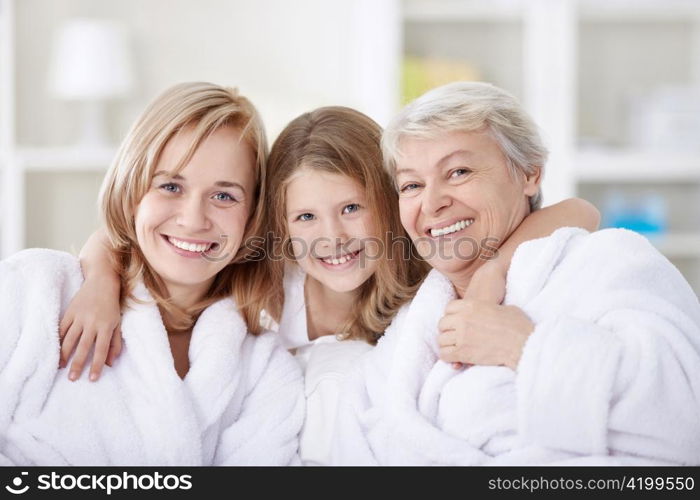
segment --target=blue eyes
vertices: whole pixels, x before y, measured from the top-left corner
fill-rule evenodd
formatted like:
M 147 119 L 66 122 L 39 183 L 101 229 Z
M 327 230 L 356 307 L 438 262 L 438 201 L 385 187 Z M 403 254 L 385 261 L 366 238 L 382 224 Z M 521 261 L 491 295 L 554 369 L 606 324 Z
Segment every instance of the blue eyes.
M 165 183 L 158 186 L 158 190 L 159 189 L 169 194 L 178 194 L 182 192 L 181 186 L 175 183 Z M 211 198 L 218 202 L 223 202 L 227 203 L 232 202 L 236 202 L 237 200 L 235 197 L 228 193 L 224 192 L 218 192 Z
M 450 179 L 454 179 L 463 177 L 471 173 L 472 170 L 465 168 L 458 168 L 451 171 L 448 176 Z M 413 182 L 409 182 L 400 188 L 399 192 L 404 194 L 420 188 L 421 186 L 420 184 Z
M 352 203 L 344 206 L 341 212 L 342 215 L 347 215 L 351 214 L 356 213 L 362 208 L 360 204 Z M 297 216 L 296 220 L 303 221 L 311 221 L 316 219 L 315 215 L 311 213 L 304 213 Z
M 223 192 L 219 192 L 221 193 L 217 193 L 214 197 L 217 201 L 237 201 L 230 194 Z
M 172 183 L 167 183 L 160 185 L 158 188 L 170 193 L 174 193 L 179 192 L 180 188 L 181 187 L 176 184 Z

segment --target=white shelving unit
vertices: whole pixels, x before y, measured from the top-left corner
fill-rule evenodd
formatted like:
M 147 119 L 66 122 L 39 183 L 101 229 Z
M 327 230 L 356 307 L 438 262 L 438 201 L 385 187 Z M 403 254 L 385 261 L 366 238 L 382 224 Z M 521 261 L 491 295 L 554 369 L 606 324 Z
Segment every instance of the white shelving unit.
M 113 159 L 116 153 L 116 148 L 92 149 L 60 148 L 30 148 L 18 150 L 15 156 L 15 162 L 23 172 L 40 171 L 76 171 L 103 172 Z
M 543 188 L 546 204 L 574 195 L 585 196 L 604 210 L 607 196 L 612 191 L 634 193 L 658 192 L 668 204 L 668 231 L 650 239 L 684 274 L 696 291 L 700 294 L 700 151 L 655 151 L 626 142 L 625 95 L 636 85 L 646 89 L 667 83 L 700 86 L 700 2 L 693 0 L 496 0 L 488 2 L 473 0 L 403 0 L 404 55 L 462 61 L 481 70 L 481 78 L 507 89 L 518 96 L 541 127 L 551 154 Z M 518 68 L 515 75 L 508 68 Z
M 82 224 L 75 224 L 73 216 L 94 211 L 94 193 L 97 184 L 114 157 L 117 147 L 90 150 L 72 147 L 30 146 L 23 144 L 18 129 L 18 73 L 20 52 L 20 33 L 16 31 L 20 7 L 27 7 L 14 0 L 0 0 L 0 180 L 0 212 L 0 258 L 4 258 L 30 245 L 53 246 L 67 234 L 64 250 L 76 250 L 92 228 L 88 217 L 80 217 Z M 70 182 L 75 182 L 76 175 L 81 184 L 89 184 L 89 193 L 79 192 L 77 198 L 70 188 Z M 40 228 L 29 223 L 31 214 L 35 225 L 38 219 Z
M 293 118 L 318 106 L 343 105 L 357 108 L 384 125 L 397 107 L 395 86 L 400 72 L 400 0 L 354 0 L 350 2 L 227 2 L 203 0 L 195 5 L 184 2 L 174 6 L 167 0 L 147 2 L 96 2 L 68 0 L 0 0 L 0 259 L 28 246 L 44 246 L 65 250 L 79 247 L 97 223 L 95 201 L 101 176 L 113 159 L 114 150 L 89 150 L 64 147 L 80 127 L 78 102 L 57 101 L 47 89 L 53 36 L 72 18 L 91 18 L 111 20 L 125 27 L 134 56 L 136 84 L 130 94 L 106 104 L 106 122 L 113 142 L 121 139 L 147 102 L 164 89 L 181 81 L 208 81 L 235 86 L 255 102 L 273 136 Z M 260 25 L 265 25 L 274 36 L 260 39 Z M 230 31 L 231 22 L 244 18 L 246 23 Z M 164 11 L 168 12 L 167 22 L 160 22 Z M 192 35 L 183 38 L 183 29 Z
M 506 88 L 520 98 L 542 128 L 551 154 L 543 188 L 547 204 L 576 194 L 592 200 L 603 210 L 607 194 L 613 190 L 632 193 L 658 192 L 668 204 L 668 232 L 653 241 L 684 273 L 696 290 L 700 291 L 700 152 L 653 152 L 628 140 L 625 97 L 638 87 L 646 90 L 665 83 L 700 86 L 700 1 L 694 0 L 413 0 L 359 0 L 335 13 L 302 5 L 306 16 L 325 23 L 329 36 L 336 31 L 345 33 L 334 44 L 322 46 L 314 57 L 315 39 L 294 28 L 282 36 L 307 40 L 294 46 L 305 55 L 296 62 L 305 65 L 303 72 L 293 64 L 283 78 L 292 81 L 299 72 L 310 76 L 312 82 L 326 82 L 313 93 L 328 92 L 321 102 L 305 96 L 304 109 L 294 109 L 275 119 L 281 124 L 316 105 L 343 104 L 356 107 L 385 124 L 399 101 L 398 76 L 402 55 L 464 61 L 479 69 L 481 78 Z M 71 181 L 91 190 L 114 156 L 114 149 L 91 151 L 48 146 L 67 142 L 58 129 L 73 116 L 44 97 L 37 106 L 32 99 L 43 76 L 40 67 L 46 60 L 28 66 L 27 61 L 42 58 L 48 32 L 60 23 L 60 16 L 83 14 L 84 5 L 66 0 L 44 4 L 36 0 L 0 0 L 0 214 L 0 259 L 37 241 L 36 215 L 59 218 L 69 208 L 80 209 L 92 199 L 72 200 L 73 194 L 52 194 L 42 183 L 56 183 L 57 189 Z M 157 71 L 147 74 L 143 94 L 128 103 L 140 110 L 147 99 L 175 79 L 206 79 L 237 82 L 241 75 L 255 75 L 246 88 L 263 88 L 258 99 L 264 116 L 272 116 L 282 102 L 264 98 L 278 83 L 264 68 L 282 66 L 283 58 L 262 68 L 244 58 L 237 61 L 234 70 L 209 74 L 186 42 L 176 49 L 189 58 L 157 66 Z M 159 47 L 170 47 L 182 39 L 176 27 L 164 27 L 148 43 L 147 68 L 163 61 Z M 104 5 L 93 12 L 130 23 L 137 15 L 135 4 L 115 10 Z M 28 20 L 45 11 L 49 14 L 40 25 L 43 36 L 28 37 Z M 59 199 L 55 215 L 50 205 L 38 208 L 44 195 Z M 301 80 L 293 82 L 302 97 L 309 83 Z M 266 51 L 263 57 L 276 61 L 280 51 Z M 258 34 L 251 31 L 241 39 L 244 46 Z M 341 61 L 331 72 L 328 61 Z M 250 15 L 267 15 L 252 8 Z M 145 30 L 139 36 L 153 35 L 153 30 Z M 190 14 L 179 13 L 183 23 Z
M 89 228 L 76 228 L 74 224 L 61 221 L 45 231 L 29 226 L 28 216 L 31 211 L 40 211 L 40 219 L 47 220 L 61 215 L 81 213 L 93 207 L 92 192 L 76 206 L 71 198 L 61 199 L 63 192 L 52 193 L 52 189 L 63 187 L 61 181 L 65 175 L 88 175 L 93 190 L 96 182 L 106 170 L 115 155 L 116 148 L 84 149 L 69 147 L 28 147 L 21 144 L 17 127 L 18 35 L 16 31 L 19 3 L 15 0 L 0 0 L 0 180 L 0 206 L 3 216 L 0 220 L 0 258 L 6 257 L 26 247 L 29 234 L 60 233 L 72 233 L 80 239 Z M 50 201 L 59 202 L 57 206 L 40 205 L 47 202 L 47 191 L 53 195 Z M 43 189 L 41 199 L 28 198 L 37 190 L 37 186 Z M 34 238 L 39 242 L 47 238 Z M 82 206 L 87 201 L 90 205 Z M 48 188 L 43 184 L 50 183 Z
M 690 182 L 700 182 L 700 154 L 695 153 L 647 153 L 628 150 L 614 150 L 605 152 L 579 152 L 574 160 L 577 168 L 576 176 L 579 182 L 596 183 L 622 182 L 647 183 Z
M 18 177 L 15 170 L 10 170 L 14 153 L 14 92 L 14 82 L 12 69 L 14 65 L 14 53 L 12 41 L 14 37 L 12 19 L 14 15 L 13 3 L 9 0 L 0 0 L 0 211 L 6 214 L 11 213 L 10 209 L 17 204 L 13 193 L 17 188 Z M 9 254 L 9 250 L 13 248 L 17 240 L 16 236 L 19 229 L 19 222 L 9 217 L 5 217 L 0 226 L 0 258 Z

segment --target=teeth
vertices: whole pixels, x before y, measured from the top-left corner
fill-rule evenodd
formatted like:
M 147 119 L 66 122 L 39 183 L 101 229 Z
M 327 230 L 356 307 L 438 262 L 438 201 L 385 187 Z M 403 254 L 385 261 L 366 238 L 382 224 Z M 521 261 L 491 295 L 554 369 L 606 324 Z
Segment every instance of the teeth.
M 168 237 L 168 241 L 172 244 L 178 248 L 188 251 L 198 253 L 205 252 L 209 248 L 210 244 L 197 244 L 186 242 L 170 237 Z
M 473 223 L 473 219 L 466 219 L 455 223 L 449 226 L 437 229 L 430 229 L 431 236 L 436 237 L 445 235 L 453 233 L 461 230 L 467 227 Z
M 355 254 L 348 255 L 344 255 L 339 258 L 328 258 L 322 259 L 325 263 L 333 265 L 336 265 L 343 264 L 351 260 L 352 256 L 356 254 L 357 252 L 353 253 Z

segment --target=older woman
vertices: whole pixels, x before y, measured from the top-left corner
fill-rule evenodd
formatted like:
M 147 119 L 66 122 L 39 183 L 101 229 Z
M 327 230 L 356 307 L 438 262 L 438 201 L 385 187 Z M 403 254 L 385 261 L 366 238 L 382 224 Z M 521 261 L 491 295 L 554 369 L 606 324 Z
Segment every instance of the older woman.
M 387 129 L 383 139 L 385 162 L 399 189 L 401 220 L 422 256 L 434 268 L 411 303 L 402 309 L 375 350 L 369 353 L 349 378 L 338 416 L 345 433 L 337 435 L 334 454 L 337 463 L 426 464 L 657 463 L 700 464 L 700 309 L 697 298 L 679 272 L 642 237 L 629 231 L 613 229 L 590 234 L 581 229 L 563 228 L 546 238 L 522 244 L 515 253 L 508 273 L 505 305 L 491 305 L 462 297 L 473 275 L 541 201 L 540 183 L 547 154 L 534 124 L 511 95 L 484 83 L 455 83 L 431 91 L 405 108 Z M 454 370 L 447 362 L 463 362 L 464 369 Z

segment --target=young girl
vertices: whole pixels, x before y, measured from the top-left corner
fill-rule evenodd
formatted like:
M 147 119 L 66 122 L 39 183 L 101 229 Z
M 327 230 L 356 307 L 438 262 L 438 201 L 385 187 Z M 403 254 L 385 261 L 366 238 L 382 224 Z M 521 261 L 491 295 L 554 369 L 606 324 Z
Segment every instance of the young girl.
M 381 129 L 374 121 L 359 112 L 343 107 L 325 107 L 298 117 L 287 126 L 273 145 L 268 164 L 266 227 L 281 244 L 267 246 L 272 258 L 267 259 L 269 278 L 266 310 L 279 324 L 278 330 L 283 344 L 294 352 L 305 369 L 307 410 L 300 450 L 303 463 L 311 464 L 329 463 L 330 440 L 334 427 L 338 380 L 359 355 L 369 349 L 383 333 L 398 310 L 409 301 L 427 271 L 405 234 L 399 218 L 397 191 L 390 177 L 382 167 L 380 144 Z M 499 256 L 482 267 L 469 292 L 498 302 L 502 299 L 504 277 L 511 254 L 520 242 L 548 234 L 562 225 L 579 225 L 591 229 L 597 228 L 598 211 L 582 200 L 570 200 L 533 214 L 500 250 Z M 79 343 L 87 353 L 96 335 L 93 319 L 81 319 L 92 306 L 106 320 L 107 339 L 119 320 L 87 292 L 73 306 L 67 321 L 86 331 Z M 86 288 L 96 289 L 102 277 L 110 273 L 93 240 L 86 253 Z M 71 338 L 71 343 L 63 342 L 65 355 L 71 351 L 77 340 Z
M 302 381 L 298 366 L 271 334 L 260 334 L 258 320 L 260 305 L 249 299 L 256 264 L 243 262 L 248 252 L 240 243 L 259 231 L 267 147 L 262 124 L 253 104 L 232 90 L 205 83 L 177 84 L 155 100 L 133 126 L 106 177 L 101 192 L 101 213 L 109 243 L 109 255 L 121 281 L 123 336 L 128 345 L 118 363 L 96 383 L 71 383 L 55 374 L 60 350 L 55 335 L 62 312 L 82 283 L 79 261 L 66 253 L 44 250 L 26 250 L 0 263 L 0 332 L 0 402 L 0 463 L 20 465 L 149 465 L 288 464 L 297 461 L 298 435 L 303 419 Z

